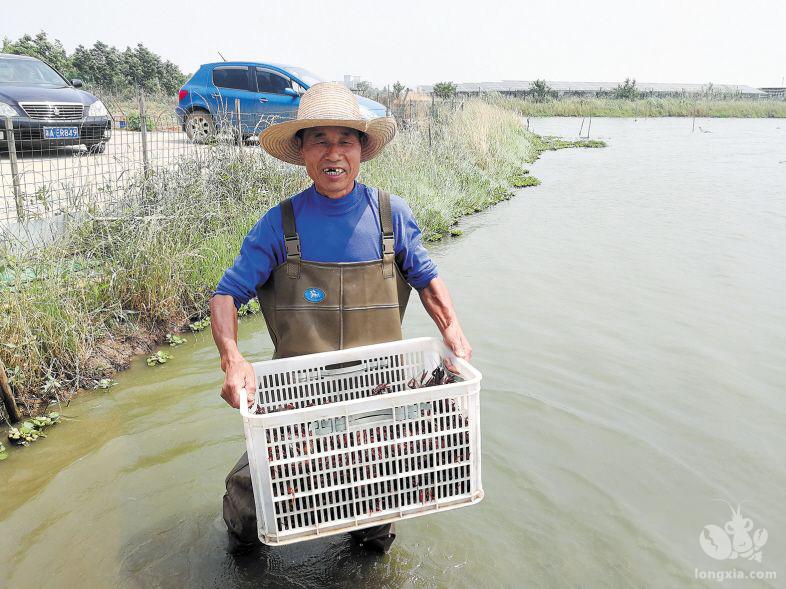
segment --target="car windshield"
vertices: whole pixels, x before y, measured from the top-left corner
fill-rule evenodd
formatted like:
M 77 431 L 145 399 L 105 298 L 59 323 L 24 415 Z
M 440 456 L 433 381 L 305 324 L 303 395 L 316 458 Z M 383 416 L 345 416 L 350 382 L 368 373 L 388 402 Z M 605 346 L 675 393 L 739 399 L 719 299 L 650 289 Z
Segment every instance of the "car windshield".
M 284 69 L 302 81 L 310 86 L 320 82 L 326 81 L 325 78 L 306 69 L 294 66 L 283 66 Z
M 51 68 L 45 64 L 39 61 L 22 59 L 0 59 L 0 84 L 16 84 L 40 86 L 50 86 L 63 87 L 68 85 L 66 81 L 56 72 Z

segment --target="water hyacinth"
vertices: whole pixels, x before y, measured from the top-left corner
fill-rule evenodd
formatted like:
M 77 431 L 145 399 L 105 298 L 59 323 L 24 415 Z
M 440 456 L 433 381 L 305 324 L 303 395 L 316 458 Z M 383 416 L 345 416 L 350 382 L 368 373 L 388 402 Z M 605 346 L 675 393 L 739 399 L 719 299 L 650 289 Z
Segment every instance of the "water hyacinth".
M 12 427 L 8 430 L 7 437 L 12 444 L 25 446 L 41 438 L 47 437 L 42 430 L 59 422 L 61 416 L 56 412 L 51 412 L 47 414 L 32 418 L 24 422 L 18 427 Z
M 146 358 L 146 364 L 151 367 L 163 364 L 174 357 L 170 354 L 163 351 L 159 351 L 151 355 Z

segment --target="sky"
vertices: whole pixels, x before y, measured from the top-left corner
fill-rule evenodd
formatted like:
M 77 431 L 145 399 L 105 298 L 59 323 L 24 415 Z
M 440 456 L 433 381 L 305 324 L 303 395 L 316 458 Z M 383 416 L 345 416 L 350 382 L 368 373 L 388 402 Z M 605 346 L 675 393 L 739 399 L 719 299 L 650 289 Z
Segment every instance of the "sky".
M 140 43 L 192 74 L 201 64 L 220 60 L 219 50 L 227 60 L 245 60 L 300 65 L 335 81 L 347 74 L 361 77 L 380 87 L 398 80 L 411 87 L 442 81 L 465 82 L 543 79 L 565 81 L 618 82 L 629 76 L 641 82 L 740 84 L 753 86 L 782 85 L 786 72 L 786 0 L 648 0 L 543 0 L 539 2 L 482 0 L 372 2 L 366 1 L 235 0 L 231 2 L 148 0 L 121 3 L 116 0 L 37 0 L 33 11 L 23 3 L 6 0 L 0 12 L 0 36 L 13 39 L 42 30 L 61 41 L 70 53 L 78 44 L 89 46 L 99 39 L 120 49 Z

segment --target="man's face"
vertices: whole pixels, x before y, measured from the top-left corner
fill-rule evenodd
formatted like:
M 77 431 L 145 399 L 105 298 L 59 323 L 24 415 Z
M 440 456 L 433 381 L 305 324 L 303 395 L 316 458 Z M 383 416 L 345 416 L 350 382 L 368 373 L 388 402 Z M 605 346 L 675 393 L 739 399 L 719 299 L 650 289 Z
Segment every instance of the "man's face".
M 319 193 L 330 198 L 340 198 L 350 193 L 360 169 L 361 145 L 358 131 L 349 128 L 336 126 L 324 126 L 304 129 L 300 151 L 305 162 L 307 173 L 314 182 Z

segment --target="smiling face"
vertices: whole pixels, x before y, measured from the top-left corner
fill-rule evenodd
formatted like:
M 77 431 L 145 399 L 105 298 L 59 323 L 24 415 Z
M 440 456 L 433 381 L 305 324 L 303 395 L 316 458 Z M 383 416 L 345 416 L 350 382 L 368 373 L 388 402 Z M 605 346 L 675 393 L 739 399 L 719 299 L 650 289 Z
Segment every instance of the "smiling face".
M 354 187 L 354 182 L 359 173 L 362 144 L 359 132 L 351 128 L 335 126 L 322 126 L 304 129 L 301 140 L 300 152 L 305 162 L 307 172 L 313 181 L 319 193 L 330 198 L 340 198 L 350 193 Z

